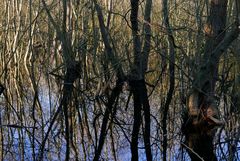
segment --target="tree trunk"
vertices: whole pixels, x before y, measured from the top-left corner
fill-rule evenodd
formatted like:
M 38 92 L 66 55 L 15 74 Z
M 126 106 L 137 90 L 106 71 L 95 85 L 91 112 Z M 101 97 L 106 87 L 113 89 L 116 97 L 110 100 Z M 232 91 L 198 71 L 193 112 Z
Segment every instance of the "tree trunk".
M 93 161 L 98 161 L 101 155 L 101 151 L 102 151 L 107 134 L 107 126 L 109 122 L 109 120 L 111 120 L 112 120 L 114 116 L 112 114 L 110 119 L 109 119 L 109 116 L 112 112 L 114 107 L 113 107 L 116 102 L 117 98 L 118 98 L 122 91 L 123 84 L 125 80 L 125 78 L 123 70 L 121 66 L 121 63 L 117 62 L 117 58 L 115 54 L 114 53 L 114 49 L 111 45 L 109 38 L 110 36 L 108 35 L 107 28 L 104 23 L 104 19 L 102 11 L 98 3 L 97 4 L 97 0 L 92 1 L 94 2 L 95 7 L 98 17 L 99 24 L 102 38 L 104 43 L 106 52 L 109 58 L 113 68 L 115 70 L 117 77 L 116 84 L 111 94 L 107 104 L 102 123 L 101 128 L 100 136 L 97 148 L 96 149 Z
M 173 34 L 172 30 L 170 26 L 169 19 L 169 15 L 168 11 L 169 9 L 168 4 L 168 0 L 163 0 L 162 5 L 163 14 L 164 18 L 164 24 L 167 30 L 168 42 L 169 54 L 169 67 L 170 79 L 169 88 L 166 99 L 163 109 L 162 113 L 163 115 L 162 123 L 163 139 L 162 147 L 163 149 L 163 161 L 167 161 L 167 149 L 168 145 L 167 123 L 168 119 L 167 118 L 169 111 L 170 104 L 172 99 L 174 90 L 175 82 L 175 47 Z
M 193 89 L 188 98 L 187 103 L 188 113 L 184 116 L 183 121 L 184 123 L 182 129 L 186 139 L 184 145 L 187 150 L 190 157 L 192 161 L 198 161 L 202 160 L 211 161 L 217 161 L 217 158 L 214 152 L 214 148 L 213 141 L 217 126 L 221 125 L 222 123 L 219 119 L 219 112 L 214 99 L 215 90 L 215 86 L 218 75 L 218 65 L 219 59 L 222 54 L 228 47 L 234 39 L 236 39 L 239 32 L 234 25 L 232 32 L 231 30 L 225 37 L 226 9 L 227 11 L 227 0 L 211 0 L 210 14 L 208 18 L 207 25 L 205 26 L 206 42 L 204 54 L 202 60 L 202 64 L 194 79 L 193 85 Z
M 99 141 L 95 154 L 93 161 L 98 161 L 100 157 L 101 153 L 104 143 L 105 139 L 107 135 L 107 127 L 109 119 L 109 116 L 112 112 L 117 99 L 119 96 L 122 90 L 124 80 L 117 80 L 116 85 L 114 88 L 108 101 L 104 115 L 103 121 L 102 122 L 100 136 Z M 111 119 L 112 121 L 113 116 L 112 114 L 110 121 Z
M 151 145 L 150 140 L 150 108 L 145 81 L 145 73 L 147 69 L 148 59 L 149 54 L 150 50 L 151 30 L 149 23 L 150 23 L 150 16 L 152 4 L 151 0 L 146 1 L 145 16 L 144 18 L 147 23 L 144 24 L 144 29 L 145 37 L 144 42 L 143 51 L 141 51 L 141 44 L 139 34 L 138 20 L 139 0 L 131 0 L 131 15 L 130 15 L 132 31 L 133 42 L 133 46 L 134 62 L 131 70 L 129 84 L 131 88 L 131 92 L 133 93 L 134 109 L 134 120 L 131 145 L 132 161 L 138 161 L 138 137 L 142 118 L 141 115 L 143 109 L 144 115 L 144 119 L 145 125 L 143 131 L 146 156 L 147 161 L 152 161 Z
M 146 85 L 144 80 L 132 80 L 131 82 L 130 80 L 131 92 L 133 93 L 134 109 L 134 121 L 132 135 L 131 149 L 132 153 L 132 161 L 137 161 L 138 159 L 138 136 L 142 119 L 141 113 L 142 109 L 144 113 L 144 119 L 145 127 L 143 131 L 144 142 L 146 155 L 147 161 L 152 160 L 151 148 L 150 139 L 150 107 L 148 98 L 147 94 L 147 90 Z
M 131 145 L 132 161 L 138 161 L 138 136 L 141 123 L 141 99 L 142 101 L 141 95 L 141 91 L 140 89 L 142 85 L 142 82 L 140 81 L 132 81 L 130 82 L 131 90 L 132 94 L 133 92 L 134 109 L 134 121 L 132 134 Z

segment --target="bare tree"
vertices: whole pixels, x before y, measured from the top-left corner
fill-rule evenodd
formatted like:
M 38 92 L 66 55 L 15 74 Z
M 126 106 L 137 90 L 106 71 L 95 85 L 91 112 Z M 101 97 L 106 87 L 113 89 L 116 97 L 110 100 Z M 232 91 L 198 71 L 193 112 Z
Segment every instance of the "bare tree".
M 200 69 L 199 70 L 194 78 L 193 86 L 193 90 L 188 99 L 188 116 L 185 116 L 184 120 L 183 131 L 185 135 L 186 139 L 186 146 L 189 154 L 192 160 L 217 160 L 214 150 L 213 139 L 215 135 L 217 126 L 222 125 L 222 121 L 220 121 L 218 108 L 214 96 L 215 92 L 215 88 L 218 75 L 218 69 L 219 61 L 220 57 L 233 41 L 237 38 L 239 33 L 237 25 L 233 23 L 232 30 L 226 34 L 226 32 L 227 5 L 228 1 L 224 0 L 217 1 L 213 0 L 210 3 L 210 11 L 205 29 L 206 41 Z
M 134 119 L 131 144 L 132 161 L 139 159 L 138 152 L 138 138 L 141 122 L 141 111 L 144 110 L 144 122 L 145 124 L 143 132 L 144 134 L 144 142 L 147 160 L 150 161 L 152 160 L 152 156 L 150 138 L 150 108 L 147 91 L 145 80 L 145 73 L 147 69 L 148 61 L 148 56 L 150 51 L 151 31 L 149 24 L 145 24 L 145 37 L 143 51 L 141 50 L 140 33 L 138 24 L 139 1 L 131 0 L 131 17 L 130 15 L 131 22 L 133 42 L 133 49 L 134 61 L 132 67 L 132 71 L 130 77 L 129 84 L 131 88 L 131 92 L 133 93 L 134 111 Z M 145 15 L 145 19 L 146 23 L 150 23 L 152 1 L 150 0 L 146 2 Z
M 189 156 L 193 160 L 237 160 L 239 153 L 239 85 L 239 0 L 207 0 L 165 0 L 159 1 L 145 0 L 141 1 L 135 0 L 56 0 L 52 1 L 46 0 L 1 0 L 0 5 L 0 145 L 0 160 L 103 160 L 189 160 Z M 181 115 L 186 112 L 185 117 Z

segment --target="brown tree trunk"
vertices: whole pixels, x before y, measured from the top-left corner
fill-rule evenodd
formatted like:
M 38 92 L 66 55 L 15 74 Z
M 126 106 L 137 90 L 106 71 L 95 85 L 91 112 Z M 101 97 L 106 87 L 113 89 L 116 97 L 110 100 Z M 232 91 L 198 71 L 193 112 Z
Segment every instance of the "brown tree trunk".
M 192 161 L 198 161 L 202 160 L 209 161 L 217 161 L 217 158 L 214 152 L 214 148 L 213 141 L 217 126 L 221 125 L 222 123 L 219 119 L 219 112 L 214 99 L 215 90 L 215 86 L 218 75 L 218 64 L 220 56 L 237 36 L 235 36 L 234 33 L 238 35 L 239 31 L 236 29 L 234 29 L 225 36 L 225 29 L 227 4 L 228 0 L 211 0 L 210 13 L 205 27 L 206 41 L 205 49 L 203 57 L 201 66 L 194 78 L 193 89 L 187 100 L 187 106 L 188 110 L 187 113 L 183 119 L 184 123 L 182 129 L 185 136 L 185 141 L 184 146 L 187 150 L 190 157 Z

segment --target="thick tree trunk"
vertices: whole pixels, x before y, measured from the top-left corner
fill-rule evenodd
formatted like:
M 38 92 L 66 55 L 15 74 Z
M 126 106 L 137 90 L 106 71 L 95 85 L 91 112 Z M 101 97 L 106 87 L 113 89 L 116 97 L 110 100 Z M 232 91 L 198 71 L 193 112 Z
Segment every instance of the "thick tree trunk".
M 202 160 L 211 161 L 217 161 L 217 157 L 214 153 L 214 148 L 213 141 L 217 126 L 223 123 L 219 120 L 219 112 L 214 99 L 213 99 L 215 91 L 214 91 L 217 78 L 219 58 L 223 51 L 218 51 L 221 53 L 216 53 L 216 49 L 223 40 L 225 35 L 226 12 L 227 6 L 227 0 L 211 0 L 210 14 L 208 18 L 207 23 L 205 27 L 206 41 L 205 49 L 202 61 L 202 65 L 197 73 L 198 75 L 195 76 L 193 84 L 193 90 L 189 97 L 187 101 L 188 111 L 184 119 L 183 129 L 183 133 L 185 136 L 185 146 L 192 161 L 198 161 Z
M 185 141 L 184 145 L 192 161 L 200 161 L 204 160 L 209 161 L 216 161 L 217 159 L 214 153 L 213 139 L 215 134 L 214 125 L 211 125 L 208 121 L 203 119 L 204 118 L 197 119 L 198 116 L 192 116 L 188 117 L 188 115 L 184 120 L 183 132 L 185 136 Z

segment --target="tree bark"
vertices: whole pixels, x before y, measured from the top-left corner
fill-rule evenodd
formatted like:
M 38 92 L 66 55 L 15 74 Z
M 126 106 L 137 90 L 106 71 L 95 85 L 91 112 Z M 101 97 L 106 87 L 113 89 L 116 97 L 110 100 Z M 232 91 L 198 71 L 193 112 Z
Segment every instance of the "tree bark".
M 145 125 L 143 131 L 146 156 L 147 161 L 152 161 L 151 145 L 150 140 L 150 108 L 145 81 L 145 73 L 147 69 L 148 59 L 149 54 L 150 50 L 151 32 L 150 24 L 150 16 L 152 4 L 151 0 L 146 1 L 145 15 L 144 19 L 145 19 L 144 29 L 145 37 L 144 42 L 143 51 L 141 51 L 141 44 L 139 34 L 138 20 L 139 0 L 131 0 L 131 13 L 130 17 L 131 21 L 133 44 L 134 63 L 133 63 L 131 71 L 129 80 L 129 84 L 131 88 L 131 92 L 133 93 L 134 109 L 134 120 L 131 145 L 132 161 L 138 161 L 138 138 L 140 127 L 142 120 L 141 112 L 143 109 L 144 115 L 144 119 Z
M 98 161 L 100 157 L 101 153 L 104 143 L 105 140 L 107 135 L 107 127 L 109 119 L 109 116 L 112 112 L 117 99 L 120 94 L 122 90 L 123 82 L 125 81 L 121 80 L 117 80 L 116 85 L 114 88 L 108 101 L 104 115 L 103 121 L 102 122 L 100 136 L 99 141 L 95 154 L 93 161 Z M 112 119 L 113 115 L 112 117 L 111 115 L 111 121 Z
M 134 121 L 132 133 L 131 145 L 132 161 L 138 161 L 138 136 L 140 128 L 141 122 L 141 101 L 142 97 L 141 96 L 141 92 L 140 88 L 142 83 L 141 81 L 132 81 L 129 83 L 131 87 L 131 92 L 133 93 L 134 109 Z
M 163 151 L 163 161 L 166 161 L 167 159 L 167 135 L 168 137 L 167 130 L 167 118 L 169 110 L 169 108 L 173 95 L 175 83 L 175 47 L 173 33 L 171 29 L 169 21 L 168 4 L 168 0 L 163 0 L 163 5 L 162 5 L 164 20 L 164 24 L 167 30 L 168 43 L 169 53 L 169 67 L 170 79 L 169 88 L 166 99 L 163 109 L 162 113 L 163 115 L 162 123 L 163 137 L 163 141 L 162 145 Z
M 106 53 L 107 53 L 113 68 L 115 70 L 117 77 L 116 84 L 111 94 L 107 104 L 102 123 L 101 128 L 100 136 L 97 148 L 96 149 L 93 161 L 98 161 L 100 157 L 104 144 L 107 134 L 107 126 L 109 122 L 109 117 L 112 112 L 114 107 L 113 107 L 116 102 L 117 99 L 122 91 L 123 84 L 125 80 L 124 72 L 123 71 L 120 62 L 117 62 L 117 58 L 115 54 L 114 55 L 114 50 L 110 43 L 108 32 L 106 27 L 104 23 L 104 20 L 102 11 L 99 5 L 96 0 L 94 0 L 94 3 L 95 7 L 98 17 L 99 24 L 102 38 L 105 46 Z M 110 120 L 112 120 L 113 116 L 112 114 Z
M 228 0 L 211 0 L 210 13 L 205 27 L 206 41 L 204 54 L 202 58 L 202 64 L 194 79 L 193 85 L 193 89 L 188 98 L 187 103 L 188 112 L 183 119 L 183 125 L 182 129 L 185 136 L 185 146 L 192 161 L 198 161 L 202 160 L 213 161 L 217 161 L 217 158 L 214 152 L 214 148 L 213 141 L 216 131 L 216 127 L 223 123 L 219 120 L 219 112 L 214 99 L 215 91 L 215 87 L 218 75 L 218 65 L 219 59 L 223 52 L 228 48 L 232 41 L 238 37 L 239 32 L 238 25 L 233 25 L 232 31 L 231 31 L 225 35 L 226 30 L 225 28 L 226 18 L 227 4 Z M 213 113 L 209 113 L 210 110 L 214 111 Z
M 131 73 L 132 74 L 130 79 L 129 84 L 131 88 L 131 92 L 133 93 L 134 109 L 134 120 L 132 134 L 131 143 L 131 147 L 132 161 L 138 161 L 138 138 L 141 122 L 141 98 L 139 88 L 141 83 L 138 83 L 138 80 L 142 80 L 143 78 L 141 71 L 142 69 L 141 59 L 142 61 L 141 54 L 141 47 L 139 34 L 138 21 L 138 9 L 139 1 L 137 0 L 131 0 L 131 13 L 130 17 L 132 30 L 133 44 L 134 62 Z
M 80 78 L 81 68 L 80 62 L 75 61 L 75 58 L 72 49 L 71 41 L 67 34 L 67 7 L 68 3 L 66 0 L 62 0 L 63 6 L 63 17 L 61 29 L 54 20 L 47 6 L 46 1 L 42 0 L 42 3 L 50 21 L 54 27 L 61 42 L 63 49 L 63 58 L 66 69 L 66 72 L 64 78 L 63 94 L 61 102 L 50 124 L 46 134 L 42 142 L 42 143 L 39 154 L 38 160 L 42 160 L 43 158 L 44 149 L 48 136 L 55 121 L 59 114 L 62 110 L 65 118 L 65 133 L 66 147 L 65 160 L 68 161 L 70 158 L 70 152 L 71 136 L 69 120 L 69 104 L 72 98 L 73 87 L 73 83 L 79 78 Z

